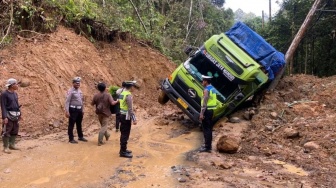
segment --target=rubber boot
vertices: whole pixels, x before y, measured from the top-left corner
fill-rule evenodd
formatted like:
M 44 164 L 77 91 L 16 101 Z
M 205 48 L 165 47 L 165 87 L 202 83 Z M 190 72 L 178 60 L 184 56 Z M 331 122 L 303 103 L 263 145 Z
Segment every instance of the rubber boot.
M 15 144 L 16 136 L 10 136 L 9 141 L 9 149 L 12 150 L 19 150 L 19 148 L 15 147 Z
M 105 135 L 106 141 L 108 141 L 110 137 L 110 135 L 106 130 Z
M 104 134 L 99 133 L 98 138 L 98 146 L 100 146 L 104 144 L 103 140 L 104 136 Z
M 4 147 L 3 152 L 9 154 L 11 153 L 9 149 L 9 137 L 4 136 L 3 139 L 3 145 Z

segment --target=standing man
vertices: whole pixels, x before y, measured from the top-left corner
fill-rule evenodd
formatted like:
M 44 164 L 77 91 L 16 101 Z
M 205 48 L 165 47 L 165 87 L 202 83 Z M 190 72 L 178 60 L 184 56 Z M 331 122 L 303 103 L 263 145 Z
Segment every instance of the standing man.
M 107 142 L 109 139 L 110 135 L 107 131 L 108 122 L 109 118 L 111 115 L 110 105 L 114 105 L 119 102 L 118 101 L 114 101 L 112 97 L 109 93 L 106 92 L 106 87 L 105 83 L 98 83 L 97 88 L 99 91 L 99 93 L 95 94 L 91 103 L 91 105 L 95 105 L 96 107 L 96 114 L 98 115 L 98 119 L 100 123 L 101 127 L 98 137 L 98 146 L 104 145 L 103 140 L 104 135 L 105 137 Z
M 206 76 L 202 75 L 202 85 L 204 86 L 203 97 L 201 101 L 201 110 L 199 119 L 202 121 L 202 125 L 204 137 L 205 145 L 199 149 L 199 152 L 211 152 L 212 146 L 212 134 L 213 122 L 212 124 L 213 111 L 216 107 L 217 98 L 215 93 L 214 88 L 211 84 L 211 82 L 212 76 Z
M 17 134 L 18 136 L 19 128 L 19 122 L 17 121 L 21 120 L 21 117 L 20 106 L 18 102 L 18 96 L 16 92 L 15 92 L 18 88 L 18 83 L 16 79 L 12 78 L 11 78 L 7 80 L 7 85 L 6 83 L 7 90 L 3 91 L 1 95 L 1 99 L 2 121 L 2 130 L 3 144 L 4 148 L 3 151 L 8 154 L 12 153 L 8 149 L 15 150 L 19 150 L 19 149 L 15 147 L 15 141 Z
M 125 86 L 119 97 L 120 107 L 120 117 L 121 123 L 120 130 L 121 134 L 120 139 L 120 157 L 133 158 L 132 151 L 128 150 L 127 149 L 127 143 L 130 135 L 132 120 L 134 125 L 136 125 L 137 121 L 135 115 L 133 111 L 133 98 L 131 92 L 133 92 L 136 81 L 127 81 L 126 83 L 125 81 Z
M 65 105 L 65 114 L 68 119 L 69 117 L 68 132 L 69 138 L 69 142 L 73 144 L 77 144 L 78 142 L 74 139 L 73 130 L 75 123 L 78 135 L 78 139 L 79 141 L 88 142 L 86 141 L 88 140 L 83 137 L 82 127 L 82 123 L 84 112 L 84 108 L 83 103 L 84 99 L 82 91 L 79 89 L 80 85 L 81 79 L 80 77 L 76 77 L 72 79 L 73 85 L 73 87 L 68 90 Z

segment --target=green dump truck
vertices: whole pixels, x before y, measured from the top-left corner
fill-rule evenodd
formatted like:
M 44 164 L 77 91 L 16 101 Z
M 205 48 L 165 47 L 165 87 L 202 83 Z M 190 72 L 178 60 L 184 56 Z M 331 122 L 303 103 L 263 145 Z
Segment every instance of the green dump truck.
M 202 75 L 213 76 L 212 85 L 214 86 L 217 97 L 217 105 L 214 111 L 214 121 L 229 114 L 246 100 L 252 99 L 253 95 L 267 83 L 273 80 L 276 74 L 285 65 L 284 55 L 277 51 L 260 36 L 241 22 L 237 22 L 229 31 L 210 37 L 196 52 L 192 53 L 184 63 L 178 66 L 176 70 L 167 78 L 161 83 L 161 92 L 158 99 L 159 103 L 164 104 L 170 100 L 175 104 L 192 120 L 196 123 L 200 123 L 199 119 L 199 115 L 201 108 L 201 99 L 204 89 L 202 85 Z

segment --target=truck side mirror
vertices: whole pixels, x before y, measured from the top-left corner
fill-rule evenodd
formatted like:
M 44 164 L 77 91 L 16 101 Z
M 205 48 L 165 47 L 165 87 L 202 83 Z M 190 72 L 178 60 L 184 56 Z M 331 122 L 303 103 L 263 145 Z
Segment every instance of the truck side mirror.
M 184 49 L 184 53 L 189 56 L 190 56 L 190 55 L 193 50 L 194 49 L 190 46 L 188 46 Z

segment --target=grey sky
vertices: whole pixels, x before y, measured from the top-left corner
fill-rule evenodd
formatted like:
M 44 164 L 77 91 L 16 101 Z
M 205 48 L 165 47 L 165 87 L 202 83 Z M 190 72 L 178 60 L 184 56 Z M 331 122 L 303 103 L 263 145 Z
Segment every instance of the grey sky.
M 245 13 L 252 12 L 258 16 L 261 16 L 262 10 L 264 10 L 264 13 L 268 15 L 269 15 L 269 0 L 226 0 L 224 6 L 226 10 L 226 8 L 230 8 L 234 11 L 235 11 L 239 8 L 243 10 Z M 279 9 L 279 5 L 275 2 L 277 1 L 282 2 L 282 0 L 271 0 L 272 2 L 272 15 L 274 15 Z

